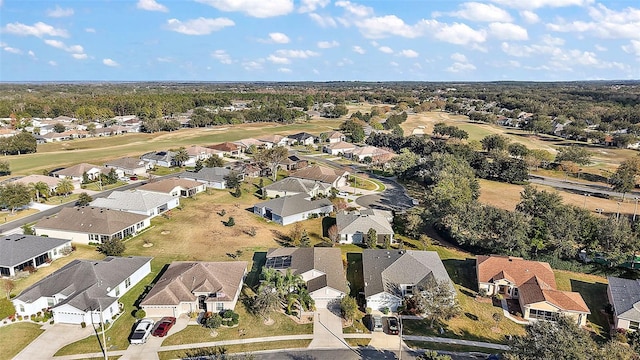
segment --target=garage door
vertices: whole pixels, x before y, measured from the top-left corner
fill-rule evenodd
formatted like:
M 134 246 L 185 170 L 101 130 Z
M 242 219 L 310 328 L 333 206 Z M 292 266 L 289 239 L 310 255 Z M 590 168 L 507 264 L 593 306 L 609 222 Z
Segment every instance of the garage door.
M 145 310 L 147 318 L 148 317 L 154 317 L 175 316 L 175 312 L 173 307 L 141 307 Z
M 83 322 L 84 320 L 84 314 L 80 313 L 55 312 L 54 310 L 54 321 L 57 323 L 62 323 L 79 324 Z
M 316 298 L 315 300 L 315 304 L 316 308 L 330 308 L 339 305 L 340 299 L 341 298 Z

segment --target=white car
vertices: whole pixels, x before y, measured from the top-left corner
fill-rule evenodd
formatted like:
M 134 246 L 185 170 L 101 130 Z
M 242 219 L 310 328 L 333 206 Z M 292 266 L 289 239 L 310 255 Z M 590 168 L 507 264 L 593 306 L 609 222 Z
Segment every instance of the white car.
M 141 320 L 136 326 L 130 338 L 130 344 L 144 344 L 150 336 L 154 325 L 154 320 L 147 318 Z
M 348 192 L 342 191 L 338 193 L 338 196 L 341 196 L 345 197 L 351 195 Z

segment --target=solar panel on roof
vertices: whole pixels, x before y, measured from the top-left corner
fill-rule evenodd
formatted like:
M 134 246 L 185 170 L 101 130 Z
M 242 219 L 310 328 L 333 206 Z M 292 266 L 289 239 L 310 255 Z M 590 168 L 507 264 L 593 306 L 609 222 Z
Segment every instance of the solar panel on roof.
M 279 256 L 281 257 L 276 257 L 268 258 L 265 265 L 268 268 L 280 269 L 287 268 L 291 266 L 291 256 Z

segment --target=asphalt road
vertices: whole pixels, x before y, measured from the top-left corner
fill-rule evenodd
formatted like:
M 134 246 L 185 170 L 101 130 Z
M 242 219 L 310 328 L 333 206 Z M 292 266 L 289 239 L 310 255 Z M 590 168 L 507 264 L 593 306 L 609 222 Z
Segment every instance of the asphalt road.
M 357 348 L 353 350 L 346 349 L 334 350 L 319 350 L 289 351 L 285 350 L 266 353 L 254 354 L 255 358 L 259 360 L 332 360 L 338 359 L 343 360 L 358 360 L 365 359 L 370 360 L 395 359 L 399 359 L 398 352 L 383 350 Z M 447 353 L 446 354 L 452 357 L 453 360 L 474 360 L 483 359 L 484 357 L 475 356 L 470 354 L 460 353 Z M 415 359 L 421 353 L 407 350 L 402 352 L 402 359 Z
M 75 202 L 70 202 L 68 203 L 62 204 L 39 212 L 23 218 L 0 225 L 0 234 L 4 234 L 6 232 L 20 227 L 26 224 L 35 222 L 45 217 L 53 215 L 62 210 L 62 208 L 75 206 Z M 91 195 L 93 199 L 109 196 L 114 190 L 122 191 L 136 188 L 146 183 L 147 182 L 138 182 L 130 184 L 124 185 L 115 189 L 108 190 Z M 155 179 L 160 179 L 174 177 L 181 173 L 176 173 L 168 175 L 154 178 Z
M 534 175 L 530 175 L 529 180 L 531 183 L 545 185 L 564 190 L 577 193 L 579 194 L 600 195 L 604 197 L 621 197 L 624 195 L 618 192 L 612 191 L 610 187 L 592 183 L 583 183 L 571 181 L 565 181 L 561 179 Z M 640 197 L 640 192 L 633 192 L 625 194 L 627 198 Z

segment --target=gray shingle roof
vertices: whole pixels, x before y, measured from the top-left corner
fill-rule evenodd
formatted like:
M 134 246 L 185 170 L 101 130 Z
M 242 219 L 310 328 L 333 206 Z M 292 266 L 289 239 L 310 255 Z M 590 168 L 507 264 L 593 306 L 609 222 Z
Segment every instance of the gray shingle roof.
M 382 292 L 386 292 L 400 297 L 398 285 L 403 284 L 408 284 L 417 285 L 424 284 L 431 280 L 452 282 L 441 260 L 436 252 L 430 251 L 396 250 L 373 250 L 367 249 L 363 251 L 363 270 L 365 285 L 365 297 L 372 296 Z
M 288 268 L 295 274 L 302 274 L 313 269 L 315 269 L 325 274 L 307 282 L 307 287 L 310 293 L 326 286 L 348 294 L 348 289 L 342 261 L 342 257 L 340 249 L 336 248 L 328 248 L 314 247 L 312 248 L 287 248 L 269 249 L 267 255 L 267 259 L 287 256 L 291 256 L 291 264 Z M 286 268 L 278 270 L 286 271 Z
M 58 214 L 41 220 L 33 226 L 37 229 L 52 229 L 85 233 L 111 235 L 123 230 L 145 220 L 148 216 L 121 211 L 94 207 L 83 207 L 79 208 L 63 208 Z
M 121 168 L 131 170 L 137 169 L 146 166 L 143 160 L 136 158 L 129 157 L 125 157 L 106 162 L 105 165 L 107 167 Z
M 105 169 L 100 166 L 95 165 L 86 163 L 82 163 L 73 166 L 56 171 L 52 174 L 56 175 L 60 175 L 72 177 L 82 177 L 84 173 L 94 168 L 99 170 L 104 173 L 108 173 L 109 169 Z
M 180 178 L 191 179 L 199 181 L 216 182 L 221 183 L 225 182 L 224 177 L 228 175 L 232 171 L 225 168 L 220 167 L 216 167 L 210 168 L 205 167 L 198 172 L 186 172 L 179 175 Z
M 394 234 L 392 227 L 386 215 L 380 212 L 374 211 L 350 211 L 352 212 L 343 211 L 339 212 L 336 217 L 336 224 L 340 234 L 354 234 L 358 232 L 367 233 L 369 229 L 373 228 L 377 233 L 378 235 L 389 234 Z
M 616 316 L 633 321 L 640 321 L 640 280 L 632 280 L 613 277 L 608 277 L 609 288 L 613 302 L 614 311 Z
M 265 186 L 266 190 L 285 192 L 298 194 L 302 193 L 309 194 L 313 189 L 317 187 L 325 191 L 330 186 L 326 183 L 322 183 L 312 180 L 288 177 L 283 179 L 269 185 Z
M 308 194 L 297 194 L 299 195 L 286 196 L 255 204 L 254 206 L 258 208 L 268 208 L 273 213 L 284 217 L 301 213 L 321 208 L 327 206 L 332 206 L 332 202 L 325 198 L 316 200 L 307 200 Z
M 148 257 L 107 257 L 101 261 L 76 259 L 23 291 L 16 299 L 26 303 L 30 303 L 42 297 L 52 297 L 56 294 L 61 293 L 70 296 L 55 307 L 68 304 L 80 310 L 97 309 L 99 305 L 106 307 L 118 299 L 106 295 L 109 291 L 126 279 L 152 259 Z
M 141 157 L 142 160 L 149 161 L 162 161 L 171 162 L 173 159 L 176 153 L 175 152 L 167 151 L 161 151 L 157 152 L 152 152 L 144 154 Z
M 160 206 L 166 204 L 175 198 L 171 195 L 141 190 L 130 190 L 126 191 L 113 191 L 108 197 L 96 199 L 90 203 L 90 206 L 99 207 L 116 210 L 129 211 L 140 211 L 147 212 Z
M 34 236 L 30 235 L 13 234 L 0 239 L 0 266 L 12 267 L 22 264 L 28 260 L 41 255 L 53 249 L 66 244 L 71 245 L 69 240 L 47 237 Z

